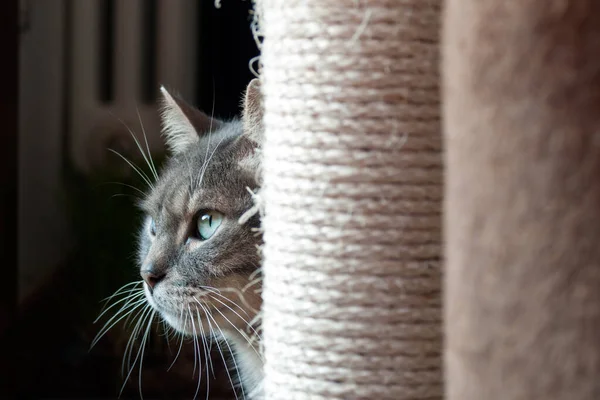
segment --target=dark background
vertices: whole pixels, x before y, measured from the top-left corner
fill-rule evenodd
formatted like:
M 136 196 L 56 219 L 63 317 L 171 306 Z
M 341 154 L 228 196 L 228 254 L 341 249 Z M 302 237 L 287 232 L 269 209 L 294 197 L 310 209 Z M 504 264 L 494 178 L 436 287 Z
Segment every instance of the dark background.
M 122 165 L 85 175 L 75 168 L 67 156 L 63 161 L 63 203 L 74 242 L 64 260 L 45 284 L 23 303 L 17 304 L 17 230 L 30 228 L 17 226 L 18 180 L 29 179 L 26 174 L 18 174 L 19 23 L 19 9 L 17 0 L 5 0 L 0 7 L 0 44 L 3 55 L 3 88 L 0 92 L 1 144 L 0 176 L 0 257 L 2 268 L 0 299 L 1 366 L 0 375 L 0 398 L 45 399 L 84 398 L 116 399 L 124 380 L 120 370 L 123 350 L 132 329 L 116 326 L 90 351 L 90 344 L 104 322 L 93 323 L 101 308 L 100 302 L 125 283 L 138 279 L 133 253 L 135 232 L 140 217 L 134 205 L 133 192 L 125 187 L 104 184 L 115 179 L 134 186 L 140 184 L 133 174 L 122 174 Z M 218 10 L 212 0 L 198 0 L 197 28 L 198 32 L 198 69 L 196 75 L 197 106 L 205 110 L 213 109 L 216 116 L 231 117 L 239 113 L 241 94 L 252 76 L 247 63 L 259 53 L 250 31 L 250 0 L 224 0 Z M 192 376 L 194 363 L 193 346 L 186 342 L 182 354 L 171 370 L 167 371 L 180 344 L 175 340 L 167 341 L 158 325 L 152 335 L 144 354 L 142 385 L 144 398 L 192 398 L 197 386 L 197 377 Z M 228 381 L 218 357 L 214 357 L 215 377 L 210 381 L 211 399 L 232 398 Z M 151 40 L 145 51 L 146 67 L 142 72 L 147 90 L 146 96 L 151 100 L 158 86 L 152 61 L 156 55 Z M 137 366 L 126 385 L 121 398 L 140 398 Z M 115 86 L 107 66 L 103 94 L 109 98 Z M 153 0 L 144 0 L 148 19 L 154 18 Z M 105 24 L 110 24 L 111 0 L 106 0 Z M 204 377 L 198 398 L 204 398 L 206 390 Z M 150 25 L 147 32 L 149 38 L 154 34 Z M 105 50 L 110 51 L 110 35 Z M 23 110 L 31 114 L 35 118 L 35 110 Z M 156 154 L 157 163 L 162 155 Z M 65 136 L 65 148 L 69 145 Z

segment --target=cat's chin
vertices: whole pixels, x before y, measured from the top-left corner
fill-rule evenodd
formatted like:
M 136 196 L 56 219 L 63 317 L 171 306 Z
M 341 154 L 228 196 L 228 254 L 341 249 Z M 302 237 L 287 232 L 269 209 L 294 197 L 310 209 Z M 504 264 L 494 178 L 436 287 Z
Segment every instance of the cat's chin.
M 159 312 L 165 322 L 170 326 L 176 331 L 185 335 L 190 336 L 196 336 L 201 334 L 200 329 L 197 323 L 193 329 L 191 325 L 188 320 L 187 324 L 178 317 L 165 312 Z
M 208 323 L 206 315 L 202 312 L 194 312 L 194 318 L 193 322 L 188 312 L 184 315 L 176 315 L 173 313 L 159 308 L 153 305 L 154 309 L 157 310 L 164 321 L 177 332 L 189 336 L 207 336 L 211 331 L 212 325 Z

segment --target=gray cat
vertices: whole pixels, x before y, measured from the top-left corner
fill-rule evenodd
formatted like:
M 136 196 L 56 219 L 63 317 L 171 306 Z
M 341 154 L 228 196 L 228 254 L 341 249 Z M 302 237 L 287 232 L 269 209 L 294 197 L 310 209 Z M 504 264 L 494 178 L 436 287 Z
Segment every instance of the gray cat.
M 186 335 L 216 339 L 222 348 L 233 352 L 234 356 L 230 363 L 231 370 L 238 370 L 241 387 L 237 389 L 248 399 L 260 399 L 263 365 L 260 349 L 258 313 L 261 307 L 260 278 L 256 279 L 261 260 L 258 249 L 262 242 L 260 231 L 260 214 L 252 211 L 256 209 L 252 194 L 260 188 L 259 170 L 260 162 L 259 154 L 262 140 L 262 105 L 259 82 L 256 78 L 249 84 L 244 101 L 242 118 L 229 121 L 217 120 L 192 107 L 163 89 L 164 105 L 162 115 L 163 131 L 171 156 L 159 178 L 142 204 L 146 219 L 139 235 L 139 263 L 146 300 L 155 311 L 175 330 Z

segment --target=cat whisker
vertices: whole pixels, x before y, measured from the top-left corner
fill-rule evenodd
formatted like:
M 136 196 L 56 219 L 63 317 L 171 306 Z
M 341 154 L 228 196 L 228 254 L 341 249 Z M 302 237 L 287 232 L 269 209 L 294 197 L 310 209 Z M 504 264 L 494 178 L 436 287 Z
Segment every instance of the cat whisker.
M 184 341 L 184 337 L 183 333 L 179 333 L 180 342 L 178 350 L 176 355 L 169 367 L 167 368 L 167 372 L 171 370 L 178 358 L 181 352 Z M 180 317 L 180 321 L 183 317 L 183 305 L 181 310 Z
M 122 290 L 120 293 L 114 294 L 102 300 L 101 302 L 107 303 L 113 298 L 119 295 L 122 295 L 128 293 L 130 294 L 134 292 L 138 292 L 143 293 L 143 289 L 138 287 L 129 289 L 126 290 Z
M 210 324 L 209 320 L 207 318 L 207 322 L 209 323 L 208 330 L 206 334 L 207 340 L 206 340 L 208 347 L 208 354 L 212 354 L 212 348 L 214 340 L 214 333 Z M 210 367 L 213 378 L 215 379 L 216 377 L 213 363 L 212 356 L 209 359 L 210 363 Z M 205 312 L 204 307 L 207 307 L 206 306 L 202 307 Z
M 154 186 L 147 174 L 145 173 L 134 163 L 117 151 L 109 148 L 108 150 L 117 155 L 118 156 L 130 166 L 142 179 L 147 184 L 149 188 L 154 189 Z
M 225 137 L 221 138 L 221 140 L 217 144 L 213 150 L 209 158 L 207 158 L 210 146 L 210 141 L 212 136 L 213 130 L 213 124 L 215 103 L 214 90 L 214 85 L 213 88 L 213 102 L 212 106 L 210 122 L 208 136 L 208 143 L 206 148 L 206 152 L 202 167 L 201 168 L 201 173 L 199 177 L 197 186 L 201 185 L 203 181 L 204 175 L 208 167 L 210 162 L 216 151 L 219 147 Z
M 118 295 L 127 288 L 133 285 L 138 285 L 144 282 L 140 280 L 141 281 L 138 281 L 130 282 L 122 286 L 118 289 L 111 295 L 100 301 L 102 302 L 107 301 Z
M 133 314 L 130 313 L 129 315 L 124 322 L 124 326 L 126 330 L 127 329 L 131 326 L 132 322 L 130 322 L 130 319 L 132 319 Z M 135 317 L 137 317 L 139 313 L 139 311 L 133 318 L 134 321 L 135 319 Z M 146 303 L 144 302 L 146 301 L 142 301 L 142 304 Z
M 244 313 L 248 316 L 248 313 L 240 306 L 232 300 L 222 295 L 218 289 L 210 287 L 204 286 L 200 286 L 200 289 L 201 288 L 212 294 L 215 294 L 232 304 L 232 305 L 237 307 Z M 233 292 L 241 298 L 243 297 L 240 292 L 235 289 L 231 288 L 225 288 L 221 290 Z
M 103 310 L 99 315 L 94 321 L 93 323 L 97 323 L 102 317 L 105 314 L 110 310 L 119 304 L 125 301 L 130 301 L 144 295 L 144 291 L 139 291 L 138 293 L 134 293 L 127 296 L 115 302 L 111 305 L 108 307 L 103 307 Z M 135 289 L 137 290 L 133 290 L 131 291 L 136 291 L 140 289 Z
M 146 193 L 140 189 L 132 185 L 121 182 L 113 181 L 108 181 L 110 182 L 105 182 L 97 186 L 112 184 L 114 185 L 118 185 L 126 187 L 136 191 L 138 193 L 142 195 L 142 197 L 146 197 Z
M 146 346 L 151 330 L 151 328 L 155 314 L 153 309 L 148 321 L 148 323 L 144 335 L 142 339 L 140 363 L 139 366 L 138 385 L 139 389 L 140 399 L 143 399 L 142 388 L 142 376 L 143 364 L 144 354 Z
M 131 332 L 127 341 L 123 355 L 122 363 L 121 368 L 121 374 L 123 378 L 125 375 L 125 371 L 129 368 L 130 362 L 130 350 L 134 344 L 135 338 L 137 338 L 137 331 L 139 326 L 141 322 L 141 318 L 148 309 L 148 305 L 146 304 L 135 314 L 134 319 L 137 319 L 137 322 L 134 328 Z M 127 367 L 125 366 L 127 361 Z
M 244 292 L 236 288 L 223 288 L 222 290 L 231 292 L 237 295 L 243 305 L 249 309 L 254 312 L 258 312 L 248 301 L 244 295 Z M 229 302 L 236 306 L 241 310 L 249 317 L 249 315 L 247 311 L 242 307 L 236 303 L 231 300 Z
M 197 365 L 197 332 L 196 332 L 194 319 L 192 314 L 191 309 L 188 304 L 188 311 L 191 323 L 193 335 L 192 336 L 193 343 L 194 349 L 194 365 L 192 374 L 192 378 L 194 377 Z
M 203 182 L 201 177 L 203 174 L 207 164 L 207 161 L 210 147 L 212 135 L 212 119 L 211 117 L 211 122 L 208 134 L 207 140 L 208 142 L 206 147 L 206 151 L 203 162 L 201 166 L 200 171 L 201 171 L 197 178 L 197 181 L 196 186 L 201 186 L 199 185 Z
M 162 327 L 163 333 L 162 335 L 165 339 L 169 355 L 173 355 L 173 352 L 171 346 L 171 339 L 172 341 L 171 335 L 172 331 L 174 335 L 174 330 L 169 326 L 167 324 L 164 319 L 160 319 L 160 323 Z
M 257 336 L 260 340 L 260 336 L 256 331 L 252 325 L 238 313 L 230 307 L 216 298 L 212 296 L 208 296 L 212 298 L 211 299 L 216 301 L 223 305 L 223 306 L 227 308 L 242 320 Z M 231 323 L 229 320 L 227 321 Z
M 200 186 L 201 185 L 203 181 L 204 175 L 209 165 L 209 164 L 213 157 L 216 151 L 225 138 L 224 136 L 215 147 L 212 152 L 210 156 L 203 167 L 201 171 L 201 176 L 200 174 L 198 186 Z
M 146 147 L 148 158 L 146 161 L 148 164 L 148 166 L 153 174 L 155 180 L 158 180 L 158 173 L 152 158 L 152 156 L 147 139 L 147 137 L 142 120 L 141 116 L 139 112 L 139 109 L 136 105 L 136 110 L 140 124 Z M 144 155 L 144 151 L 140 148 L 142 155 Z M 139 145 L 138 148 L 140 147 Z
M 208 400 L 209 395 L 210 391 L 209 366 L 209 359 L 210 361 L 210 369 L 213 370 L 213 375 L 214 373 L 211 356 L 209 350 L 208 352 L 207 339 L 204 330 L 203 325 L 201 321 L 200 315 L 197 311 L 197 315 L 198 323 L 200 328 L 200 332 L 204 353 L 206 372 L 206 383 L 207 387 L 206 394 L 206 400 Z
M 210 337 L 213 332 L 209 322 L 209 331 L 206 335 L 205 333 L 201 323 L 200 325 L 201 333 L 203 337 Z M 204 351 L 206 352 L 207 356 L 211 354 L 210 353 L 212 349 L 212 340 L 211 342 L 208 338 L 205 342 L 210 343 L 205 347 L 209 347 Z M 198 299 L 194 298 L 205 314 L 208 312 L 205 306 Z M 212 372 L 214 378 L 214 367 L 212 362 L 212 358 L 208 357 L 208 358 L 210 362 L 210 369 Z M 199 314 L 198 313 L 198 318 L 200 318 Z
M 212 317 L 207 307 L 203 306 L 200 301 L 196 299 L 196 300 L 204 312 L 207 317 L 207 323 L 209 324 L 209 328 L 211 332 L 215 332 L 210 321 Z M 238 397 L 237 392 L 235 389 L 235 385 L 231 376 L 229 369 L 225 367 L 225 370 L 229 380 L 234 393 L 235 399 L 239 400 Z M 227 365 L 222 349 L 219 343 L 219 340 L 215 338 L 215 342 L 220 355 L 224 365 Z M 217 326 L 216 321 L 213 320 Z
M 201 385 L 202 377 L 202 367 L 200 350 L 200 346 L 198 338 L 198 333 L 195 328 L 195 324 L 193 315 L 188 304 L 188 309 L 190 313 L 190 318 L 192 325 L 194 345 L 194 352 L 195 356 L 194 363 L 194 373 L 196 368 L 196 360 L 199 360 L 198 365 L 199 363 L 198 372 L 198 381 L 196 390 L 193 398 L 196 399 Z M 201 322 L 199 318 L 198 312 L 196 310 L 197 322 L 201 328 Z
M 206 153 L 204 157 L 203 163 L 201 167 L 202 175 L 204 174 L 205 167 L 207 163 L 207 159 L 212 137 L 213 129 L 213 123 L 215 106 L 216 102 L 215 95 L 215 89 L 213 84 L 213 94 L 212 107 L 209 127 L 208 134 L 208 142 L 206 148 Z M 199 187 L 202 182 L 202 178 L 200 175 L 198 180 L 197 187 L 198 185 Z
M 180 344 L 177 352 L 174 359 L 170 365 L 167 369 L 167 372 L 170 371 L 173 366 L 177 360 L 181 352 L 184 341 L 184 337 L 183 334 L 180 334 L 179 336 L 180 340 Z
M 162 336 L 165 338 L 168 349 L 170 354 L 171 354 L 170 341 L 172 328 L 168 326 L 164 320 L 159 321 L 163 331 Z
M 252 343 L 252 339 L 244 332 L 233 324 L 218 308 L 214 308 L 231 326 L 234 329 L 244 338 L 260 359 L 262 359 L 262 356 L 254 346 Z M 255 332 L 257 336 L 259 334 Z
M 147 165 L 155 178 L 158 179 L 158 175 L 153 168 L 153 164 L 151 164 L 139 141 L 135 135 L 133 131 L 123 120 L 113 113 L 111 112 L 112 115 L 126 128 L 130 135 L 133 139 L 138 149 Z M 144 139 L 146 137 L 142 122 L 141 117 L 139 113 L 139 110 L 136 106 L 136 109 L 139 119 L 142 130 L 144 134 Z M 148 155 L 150 155 L 149 146 L 148 148 Z M 147 140 L 146 143 L 147 145 Z
M 121 193 L 117 193 L 110 196 L 110 198 L 111 200 L 115 198 L 122 197 L 127 197 L 131 198 L 140 202 L 143 200 L 141 197 L 133 195 Z
M 185 153 L 185 157 L 189 172 L 190 183 L 189 190 L 189 195 L 192 196 L 193 196 L 194 191 L 194 187 L 193 172 L 188 155 L 186 154 Z
M 208 291 L 208 290 L 212 291 L 216 293 L 220 293 L 220 289 L 216 288 L 217 287 L 207 286 L 199 285 L 198 287 L 200 288 Z
M 133 285 L 137 285 L 142 283 L 142 281 L 134 281 L 136 282 L 131 282 L 124 285 L 118 289 L 111 295 L 104 299 L 100 301 L 100 303 L 104 303 L 104 307 L 99 311 L 102 312 L 113 298 L 123 293 L 129 293 L 129 292 L 138 290 L 140 289 L 136 288 L 125 291 L 125 289 Z M 93 322 L 95 323 L 97 320 Z
M 92 342 L 90 348 L 90 352 L 95 345 L 99 342 L 106 333 L 122 320 L 144 304 L 145 300 L 143 299 L 139 300 L 131 305 L 131 302 L 136 299 L 129 299 L 129 300 L 114 316 L 110 318 L 100 330 Z M 129 311 L 122 315 L 119 315 L 123 312 L 128 309 L 129 307 Z
M 151 307 L 148 303 L 135 315 L 134 319 L 138 318 L 134 328 L 131 333 L 126 346 L 122 362 L 122 375 L 125 376 L 125 371 L 133 367 L 131 365 L 131 358 L 135 341 L 139 335 L 139 331 L 147 314 L 151 311 Z M 129 376 L 129 374 L 124 383 L 125 384 Z
M 130 303 L 123 305 L 121 309 L 106 322 L 100 330 L 92 342 L 90 346 L 90 352 L 96 344 L 101 340 L 104 335 L 112 329 L 115 325 L 119 323 L 125 318 L 130 316 L 133 312 L 144 304 L 143 300 L 139 300 L 132 304 Z
M 219 331 L 220 335 L 223 339 L 223 341 L 232 355 L 234 354 L 223 332 L 216 322 L 216 321 L 209 311 L 207 315 L 208 320 L 212 319 L 216 327 Z M 234 384 L 228 369 L 226 368 L 227 373 L 231 384 L 234 390 L 235 398 L 238 399 L 237 392 L 236 394 L 235 387 L 236 385 Z M 232 363 L 239 377 L 239 369 L 235 357 L 232 357 Z M 223 353 L 218 341 L 217 340 L 217 345 L 221 354 L 224 364 L 227 365 L 224 358 Z M 240 388 L 243 400 L 247 398 L 246 397 L 243 385 L 241 385 Z
M 131 365 L 128 373 L 124 380 L 123 384 L 119 393 L 119 397 L 121 396 L 123 391 L 141 354 L 143 359 L 143 350 L 145 346 L 145 341 L 152 322 L 152 318 L 154 315 L 154 311 L 151 306 L 147 304 L 142 315 L 139 319 L 136 325 L 135 333 L 130 338 L 136 339 L 138 334 L 138 330 L 145 324 L 147 319 L 149 321 L 145 332 L 142 339 L 142 343 L 132 364 L 129 363 L 132 351 L 133 344 L 130 348 L 129 356 L 128 361 L 128 366 Z M 141 386 L 141 361 L 140 364 L 140 372 L 139 383 L 140 397 L 142 397 Z

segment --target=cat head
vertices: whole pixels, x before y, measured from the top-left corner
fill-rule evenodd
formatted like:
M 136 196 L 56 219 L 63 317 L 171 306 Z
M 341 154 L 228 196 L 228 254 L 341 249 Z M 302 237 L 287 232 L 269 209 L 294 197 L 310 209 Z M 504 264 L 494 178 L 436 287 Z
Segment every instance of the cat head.
M 218 335 L 224 332 L 235 334 L 248 329 L 248 324 L 256 315 L 261 305 L 260 280 L 255 280 L 260 263 L 258 248 L 263 241 L 259 230 L 260 216 L 256 214 L 240 223 L 240 218 L 254 206 L 252 194 L 260 188 L 259 174 L 262 137 L 262 105 L 259 81 L 255 79 L 249 84 L 243 104 L 243 115 L 241 119 L 225 121 L 209 116 L 162 88 L 163 102 L 162 118 L 163 132 L 170 156 L 158 180 L 141 206 L 146 217 L 139 233 L 139 265 L 147 300 L 169 325 L 180 332 L 191 335 L 213 332 Z

